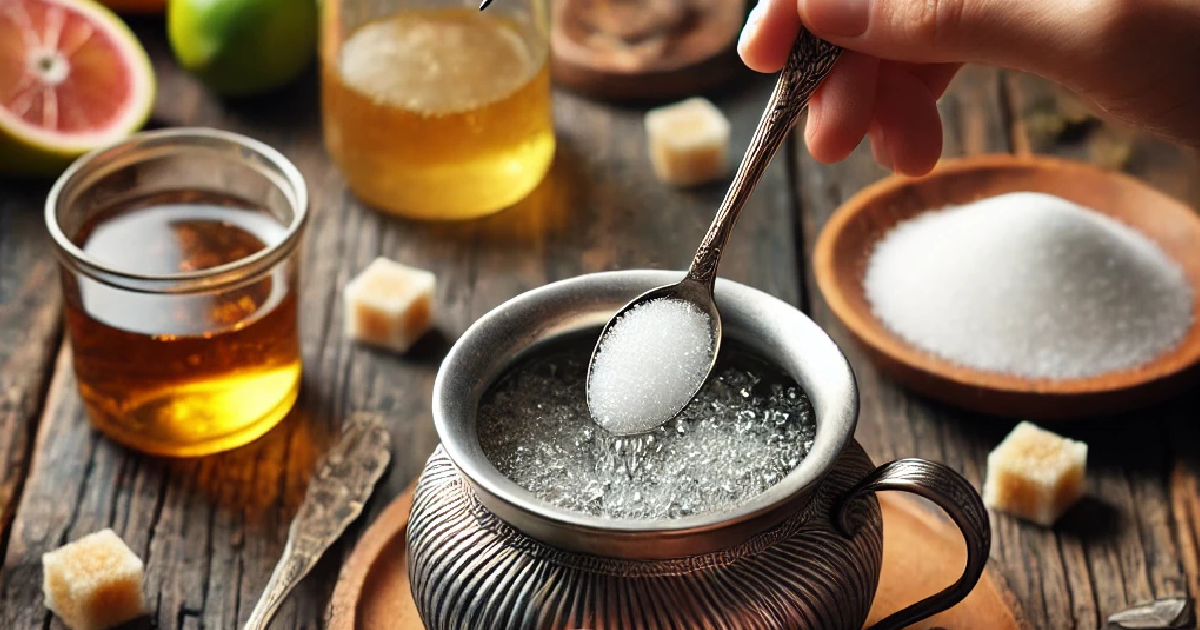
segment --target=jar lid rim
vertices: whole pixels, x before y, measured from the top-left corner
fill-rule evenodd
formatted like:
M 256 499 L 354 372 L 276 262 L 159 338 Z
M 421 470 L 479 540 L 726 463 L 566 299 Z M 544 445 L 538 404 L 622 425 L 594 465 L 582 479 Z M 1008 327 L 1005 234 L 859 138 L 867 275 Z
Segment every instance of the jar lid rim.
M 62 263 L 73 270 L 109 286 L 142 293 L 190 293 L 220 289 L 243 281 L 247 275 L 255 275 L 273 267 L 290 255 L 298 245 L 308 218 L 308 191 L 304 178 L 295 165 L 277 150 L 263 142 L 237 133 L 205 127 L 179 127 L 135 133 L 119 142 L 90 151 L 74 161 L 57 179 L 47 195 L 44 210 L 45 224 L 55 245 L 55 253 Z M 73 184 L 86 176 L 100 176 L 130 164 L 119 159 L 134 148 L 152 150 L 156 156 L 182 150 L 213 149 L 218 147 L 236 148 L 260 157 L 276 172 L 256 168 L 287 198 L 293 214 L 283 238 L 246 257 L 205 269 L 167 274 L 150 274 L 123 270 L 99 260 L 85 251 L 64 233 L 58 217 L 59 205 Z

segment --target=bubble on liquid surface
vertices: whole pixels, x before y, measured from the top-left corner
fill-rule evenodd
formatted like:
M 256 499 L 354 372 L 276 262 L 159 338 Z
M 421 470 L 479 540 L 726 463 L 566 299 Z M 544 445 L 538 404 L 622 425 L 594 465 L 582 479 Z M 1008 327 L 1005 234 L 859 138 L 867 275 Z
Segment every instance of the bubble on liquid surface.
M 593 419 L 611 432 L 622 435 L 638 434 L 657 428 L 674 417 L 687 403 L 708 377 L 715 343 L 712 333 L 713 323 L 709 315 L 690 302 L 664 298 L 650 301 L 633 308 L 616 320 L 600 342 L 587 389 L 588 403 Z
M 501 473 L 549 504 L 601 517 L 629 519 L 670 519 L 730 509 L 764 492 L 792 472 L 810 452 L 816 432 L 815 417 L 808 398 L 792 379 L 758 362 L 723 356 L 703 388 L 675 419 L 647 433 L 631 437 L 617 436 L 596 425 L 590 417 L 585 394 L 587 367 L 586 349 L 541 355 L 519 365 L 485 395 L 478 410 L 478 437 L 485 455 Z

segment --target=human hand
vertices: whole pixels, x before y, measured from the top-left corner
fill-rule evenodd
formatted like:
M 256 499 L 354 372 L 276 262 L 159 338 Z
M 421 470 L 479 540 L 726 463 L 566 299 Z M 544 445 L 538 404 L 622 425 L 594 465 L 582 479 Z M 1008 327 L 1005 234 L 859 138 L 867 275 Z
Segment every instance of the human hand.
M 814 159 L 828 164 L 846 158 L 864 137 L 869 137 L 873 155 L 881 165 L 907 175 L 921 175 L 932 169 L 942 152 L 942 129 L 936 103 L 963 63 L 986 64 L 1034 73 L 1058 82 L 1102 110 L 1140 128 L 1185 144 L 1200 145 L 1200 3 L 1195 0 L 758 0 L 737 46 L 744 63 L 759 72 L 780 70 L 802 23 L 817 36 L 847 49 L 810 102 L 804 138 Z

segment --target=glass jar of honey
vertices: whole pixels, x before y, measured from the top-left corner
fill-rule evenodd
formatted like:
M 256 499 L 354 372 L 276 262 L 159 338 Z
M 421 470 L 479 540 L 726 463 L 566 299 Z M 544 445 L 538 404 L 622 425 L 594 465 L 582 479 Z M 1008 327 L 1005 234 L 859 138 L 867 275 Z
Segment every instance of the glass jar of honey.
M 550 167 L 555 151 L 549 60 L 549 0 L 497 0 L 485 12 L 478 9 L 478 0 L 328 0 L 322 3 L 321 78 L 325 144 L 353 192 L 369 205 L 407 217 L 426 219 L 462 219 L 490 214 L 522 200 L 541 182 Z
M 79 392 L 93 425 L 109 437 L 139 451 L 165 456 L 198 456 L 245 445 L 270 430 L 290 411 L 297 397 L 301 372 L 297 301 L 299 245 L 307 217 L 307 191 L 299 171 L 279 153 L 256 140 L 210 129 L 174 129 L 137 134 L 123 143 L 82 156 L 57 180 L 46 201 L 46 220 L 59 260 L 67 330 Z

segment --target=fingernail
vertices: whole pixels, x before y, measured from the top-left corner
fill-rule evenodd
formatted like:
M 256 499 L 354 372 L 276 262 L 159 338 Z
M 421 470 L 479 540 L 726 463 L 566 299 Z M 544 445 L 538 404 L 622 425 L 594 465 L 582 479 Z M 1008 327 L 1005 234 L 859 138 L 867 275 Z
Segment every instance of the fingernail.
M 741 32 L 739 36 L 737 47 L 739 54 L 742 54 L 745 47 L 749 41 L 755 37 L 759 29 L 762 18 L 766 11 L 768 0 L 759 0 L 749 14 Z
M 805 25 L 815 33 L 824 36 L 853 37 L 861 35 L 867 30 L 872 0 L 799 0 L 805 6 L 802 14 L 805 19 Z
M 874 158 L 879 165 L 890 171 L 895 171 L 894 152 L 887 141 L 882 129 L 872 124 L 872 128 L 869 134 L 871 151 Z
M 878 165 L 890 172 L 894 172 L 895 170 L 894 164 L 891 160 L 891 155 L 885 150 L 878 148 L 877 144 L 872 143 L 871 147 L 873 156 Z

